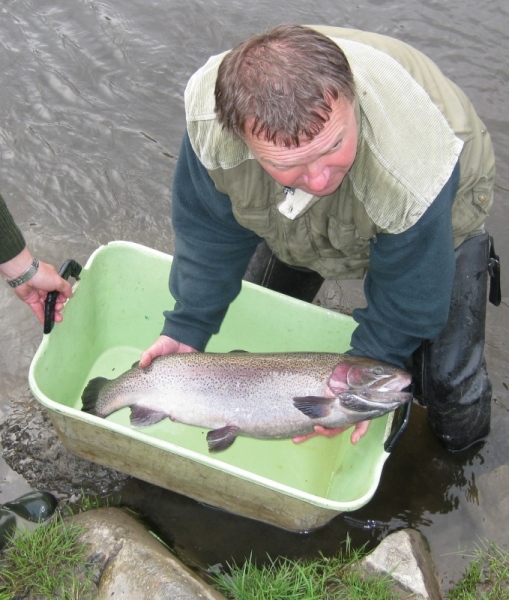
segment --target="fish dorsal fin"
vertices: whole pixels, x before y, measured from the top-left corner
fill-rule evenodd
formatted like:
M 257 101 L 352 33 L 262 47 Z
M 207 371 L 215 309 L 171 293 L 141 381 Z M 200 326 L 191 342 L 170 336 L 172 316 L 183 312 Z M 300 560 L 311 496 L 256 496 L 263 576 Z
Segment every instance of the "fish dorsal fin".
M 329 416 L 331 414 L 333 406 L 336 400 L 335 398 L 330 398 L 314 396 L 306 396 L 302 397 L 294 397 L 293 400 L 294 406 L 304 414 L 312 419 L 320 418 Z

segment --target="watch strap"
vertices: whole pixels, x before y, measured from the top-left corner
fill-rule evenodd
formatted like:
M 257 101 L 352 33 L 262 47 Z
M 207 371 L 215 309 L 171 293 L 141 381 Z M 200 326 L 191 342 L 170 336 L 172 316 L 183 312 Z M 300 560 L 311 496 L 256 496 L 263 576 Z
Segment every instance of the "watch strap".
M 7 280 L 7 283 L 13 288 L 17 287 L 28 281 L 36 274 L 39 267 L 39 260 L 34 257 L 29 267 L 19 276 L 11 280 Z

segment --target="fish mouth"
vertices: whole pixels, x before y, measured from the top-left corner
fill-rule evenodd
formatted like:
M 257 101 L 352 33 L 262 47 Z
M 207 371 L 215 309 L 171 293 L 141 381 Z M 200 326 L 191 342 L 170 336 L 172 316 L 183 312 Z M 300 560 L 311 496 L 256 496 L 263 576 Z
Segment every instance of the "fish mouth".
M 399 380 L 394 382 L 392 377 L 390 382 L 374 382 L 373 385 L 368 385 L 361 387 L 351 387 L 342 391 L 334 393 L 329 387 L 324 397 L 336 396 L 342 404 L 345 404 L 345 398 L 356 398 L 360 401 L 380 405 L 393 405 L 394 409 L 413 400 L 413 386 L 410 379 L 403 381 Z M 407 382 L 407 386 L 402 384 Z
M 411 386 L 412 379 L 409 374 L 404 373 L 402 374 L 394 374 L 373 382 L 365 387 L 365 389 L 380 392 L 400 392 Z
M 348 391 L 343 393 L 338 396 L 342 405 L 348 408 L 353 408 L 355 405 L 355 410 L 359 412 L 379 409 L 385 412 L 390 409 L 395 409 L 413 400 L 413 393 L 410 391 L 380 391 L 365 387 L 365 388 Z
M 373 386 L 367 386 L 360 391 L 363 397 L 367 400 L 375 402 L 387 403 L 395 402 L 405 404 L 412 401 L 414 396 L 414 386 L 412 382 L 412 378 L 405 373 L 403 378 L 400 374 L 388 378 L 388 381 L 379 381 L 374 383 Z
M 376 391 L 372 391 L 368 389 L 365 393 L 365 398 L 374 402 L 389 403 L 397 402 L 395 403 L 405 404 L 413 400 L 413 393 L 405 391 L 386 391 L 382 392 Z

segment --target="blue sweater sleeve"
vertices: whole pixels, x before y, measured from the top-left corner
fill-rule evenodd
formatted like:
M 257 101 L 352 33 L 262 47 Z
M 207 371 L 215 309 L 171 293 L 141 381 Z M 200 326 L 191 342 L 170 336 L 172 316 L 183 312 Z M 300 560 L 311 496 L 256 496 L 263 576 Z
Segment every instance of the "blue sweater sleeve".
M 260 240 L 258 236 L 240 225 L 233 216 L 231 202 L 228 196 L 219 192 L 204 167 L 195 155 L 186 132 L 182 143 L 177 163 L 173 186 L 172 207 L 172 222 L 175 234 L 174 258 L 170 274 L 170 290 L 177 303 L 172 311 L 165 311 L 165 324 L 161 333 L 203 351 L 212 334 L 218 332 L 229 305 L 240 291 L 242 279 L 250 259 Z
M 353 310 L 353 317 L 358 324 L 352 336 L 350 354 L 373 357 L 402 367 L 424 339 L 432 339 L 441 332 L 447 321 L 455 270 L 455 257 L 452 228 L 451 209 L 459 182 L 459 165 L 457 165 L 451 177 L 434 201 L 416 224 L 402 234 L 379 234 L 371 246 L 370 267 L 363 286 L 368 307 Z

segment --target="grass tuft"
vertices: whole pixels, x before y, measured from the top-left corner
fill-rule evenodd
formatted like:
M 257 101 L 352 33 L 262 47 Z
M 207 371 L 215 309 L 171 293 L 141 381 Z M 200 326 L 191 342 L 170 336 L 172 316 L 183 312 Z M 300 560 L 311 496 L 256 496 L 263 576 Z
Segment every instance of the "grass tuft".
M 30 592 L 30 597 L 57 598 L 61 600 L 74 600 L 78 598 L 87 598 L 92 586 L 90 579 L 86 574 L 84 567 L 86 559 L 85 546 L 77 541 L 83 530 L 75 525 L 68 526 L 64 525 L 62 517 L 57 514 L 51 521 L 32 531 L 21 531 L 9 541 L 0 558 L 0 600 L 11 600 L 17 597 L 24 597 Z
M 470 558 L 473 559 L 460 581 L 447 595 L 448 600 L 509 600 L 509 552 L 504 551 L 494 543 L 486 542 L 483 547 L 476 548 Z
M 391 577 L 366 577 L 352 567 L 363 555 L 363 549 L 352 551 L 347 539 L 346 550 L 331 558 L 324 557 L 311 561 L 294 560 L 287 558 L 269 559 L 266 565 L 257 567 L 251 556 L 243 565 L 228 565 L 228 573 L 213 574 L 214 587 L 229 599 L 235 600 L 394 600 L 399 597 L 391 590 Z

